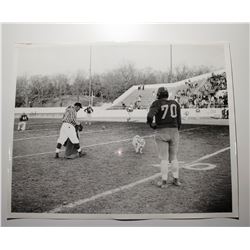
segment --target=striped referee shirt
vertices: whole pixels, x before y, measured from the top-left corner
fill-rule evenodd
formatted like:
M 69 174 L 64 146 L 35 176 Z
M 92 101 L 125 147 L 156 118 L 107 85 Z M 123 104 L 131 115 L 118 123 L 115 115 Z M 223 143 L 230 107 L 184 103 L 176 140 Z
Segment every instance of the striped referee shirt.
M 78 122 L 76 121 L 77 117 L 77 113 L 74 107 L 75 106 L 68 106 L 66 109 L 66 110 L 63 116 L 62 122 L 65 123 L 69 123 L 73 125 L 74 126 L 78 125 Z

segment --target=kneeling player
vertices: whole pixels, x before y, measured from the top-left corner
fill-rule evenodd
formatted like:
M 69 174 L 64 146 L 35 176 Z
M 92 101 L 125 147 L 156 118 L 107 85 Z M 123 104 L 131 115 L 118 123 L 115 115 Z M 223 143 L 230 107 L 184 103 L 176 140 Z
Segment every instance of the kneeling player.
M 157 94 L 157 100 L 153 102 L 148 113 L 147 118 L 147 122 L 152 128 L 156 129 L 155 140 L 157 145 L 158 153 L 159 157 L 161 161 L 160 165 L 161 169 L 161 181 L 156 184 L 160 187 L 164 187 L 167 183 L 169 168 L 171 166 L 173 177 L 173 185 L 180 186 L 179 177 L 179 166 L 177 158 L 178 149 L 179 141 L 179 131 L 181 124 L 181 117 L 180 106 L 176 101 L 172 100 L 168 100 L 168 90 L 163 87 L 159 87 Z M 155 116 L 155 124 L 152 123 Z
M 27 115 L 24 113 L 23 113 L 19 119 L 18 127 L 17 130 L 20 131 L 24 131 L 26 128 L 26 122 L 29 120 Z

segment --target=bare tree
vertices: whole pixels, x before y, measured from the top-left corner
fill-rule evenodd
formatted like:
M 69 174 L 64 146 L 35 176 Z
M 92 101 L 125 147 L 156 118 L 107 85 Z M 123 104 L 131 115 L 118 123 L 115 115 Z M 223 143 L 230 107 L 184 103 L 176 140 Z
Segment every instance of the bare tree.
M 157 82 L 157 76 L 156 76 L 157 74 L 158 73 L 154 72 L 152 68 L 149 67 L 141 70 L 139 70 L 137 72 L 137 84 L 147 85 L 148 84 L 156 84 Z
M 84 94 L 84 93 L 88 88 L 88 81 L 85 72 L 81 71 L 78 71 L 75 76 L 73 80 L 73 94 L 76 95 L 78 103 L 80 100 L 80 95 Z
M 27 75 L 17 76 L 16 89 L 16 101 L 15 105 L 16 107 L 23 106 L 28 106 L 29 96 L 29 92 L 28 79 Z
M 62 96 L 66 94 L 67 86 L 69 84 L 69 80 L 67 76 L 64 74 L 58 74 L 53 77 L 53 81 L 55 85 L 58 95 L 59 99 L 59 105 L 62 106 L 63 106 L 63 100 Z

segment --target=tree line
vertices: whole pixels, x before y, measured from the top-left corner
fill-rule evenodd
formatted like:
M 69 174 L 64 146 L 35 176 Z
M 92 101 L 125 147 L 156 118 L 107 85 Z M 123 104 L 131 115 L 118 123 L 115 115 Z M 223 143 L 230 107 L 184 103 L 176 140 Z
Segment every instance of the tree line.
M 150 84 L 175 82 L 213 71 L 211 67 L 202 66 L 194 68 L 191 68 L 185 65 L 177 67 L 170 73 L 170 70 L 164 71 L 156 71 L 151 68 L 137 69 L 135 65 L 131 64 L 122 65 L 114 69 L 101 74 L 93 74 L 90 79 L 89 75 L 83 71 L 79 71 L 72 75 L 61 74 L 49 75 L 30 75 L 24 74 L 17 77 L 16 88 L 16 98 L 15 107 L 31 107 L 44 106 L 52 104 L 54 100 L 57 100 L 57 106 L 63 106 L 63 97 L 74 97 L 74 100 L 80 101 L 82 97 L 92 95 L 102 102 L 112 102 L 132 86 L 135 85 L 146 85 Z

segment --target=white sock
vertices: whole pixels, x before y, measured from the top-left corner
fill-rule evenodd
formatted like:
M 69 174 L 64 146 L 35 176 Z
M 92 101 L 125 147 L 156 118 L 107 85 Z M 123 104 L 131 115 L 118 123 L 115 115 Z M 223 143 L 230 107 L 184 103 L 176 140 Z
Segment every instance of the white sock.
M 163 180 L 167 181 L 168 177 L 168 168 L 169 164 L 168 160 L 162 160 L 160 164 L 161 168 L 161 170 L 162 180 Z
M 56 148 L 56 153 L 59 153 L 60 151 L 60 149 Z
M 171 163 L 173 177 L 178 179 L 179 177 L 179 164 L 178 160 L 173 160 Z
M 81 148 L 80 148 L 76 151 L 81 152 Z

